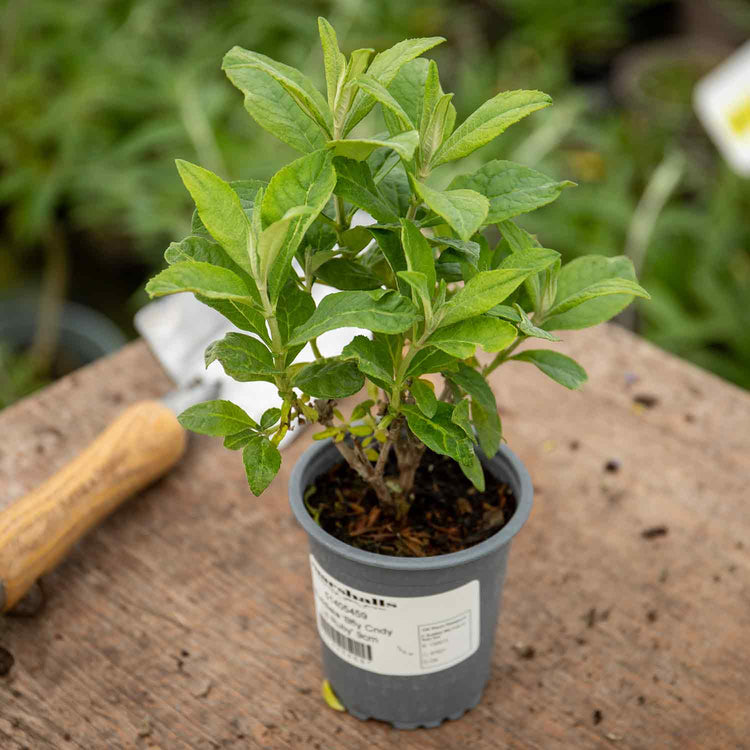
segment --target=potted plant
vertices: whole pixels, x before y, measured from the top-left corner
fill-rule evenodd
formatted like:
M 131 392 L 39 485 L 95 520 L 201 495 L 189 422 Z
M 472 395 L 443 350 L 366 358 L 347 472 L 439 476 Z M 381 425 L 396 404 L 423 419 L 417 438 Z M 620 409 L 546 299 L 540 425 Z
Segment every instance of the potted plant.
M 314 589 L 327 678 L 344 706 L 355 716 L 386 720 L 398 727 L 434 726 L 476 705 L 486 682 L 510 540 L 530 513 L 532 486 L 520 460 L 502 443 L 501 422 L 487 376 L 506 362 L 529 362 L 566 387 L 578 388 L 587 377 L 578 363 L 553 349 L 516 349 L 528 339 L 559 340 L 552 331 L 593 325 L 617 314 L 637 295 L 645 296 L 627 259 L 588 256 L 561 266 L 560 256 L 514 224 L 511 218 L 553 201 L 566 186 L 526 167 L 496 159 L 442 187 L 436 169 L 470 154 L 522 118 L 550 104 L 550 97 L 537 91 L 502 91 L 457 126 L 452 94 L 443 93 L 435 63 L 419 57 L 443 39 L 408 39 L 379 54 L 364 48 L 343 56 L 331 25 L 319 19 L 328 98 L 301 71 L 235 46 L 222 64 L 256 122 L 304 154 L 266 181 L 227 182 L 199 166 L 178 160 L 178 170 L 197 207 L 191 235 L 166 249 L 168 267 L 147 284 L 151 296 L 189 291 L 240 328 L 206 349 L 206 364 L 218 361 L 235 380 L 274 382 L 284 403 L 255 421 L 233 403 L 217 399 L 184 411 L 180 421 L 195 432 L 223 437 L 227 448 L 241 450 L 251 492 L 261 495 L 281 467 L 279 442 L 300 421 L 323 427 L 291 475 L 290 498 L 295 515 L 309 535 Z M 331 330 L 351 326 L 363 329 L 336 357 L 322 357 L 316 338 Z M 351 131 L 379 103 L 388 132 L 371 135 Z M 366 385 L 367 393 L 347 419 L 335 401 L 359 393 Z M 338 289 L 316 305 L 310 291 L 316 281 Z M 368 226 L 352 226 L 352 218 L 360 209 L 372 218 Z M 483 229 L 499 226 L 501 241 L 490 241 Z M 435 390 L 430 374 L 442 376 L 443 387 Z M 312 361 L 299 354 L 308 343 Z M 476 357 L 477 346 L 492 356 Z

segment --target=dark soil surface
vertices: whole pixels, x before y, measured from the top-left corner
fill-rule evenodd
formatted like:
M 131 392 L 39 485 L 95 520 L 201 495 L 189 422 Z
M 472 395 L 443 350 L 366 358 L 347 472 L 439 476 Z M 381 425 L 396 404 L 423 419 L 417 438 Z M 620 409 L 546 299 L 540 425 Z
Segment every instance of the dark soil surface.
M 410 510 L 405 518 L 398 520 L 380 507 L 376 497 L 367 484 L 344 462 L 336 465 L 306 491 L 306 504 L 309 512 L 323 529 L 345 543 L 364 550 L 392 556 L 421 557 L 457 552 L 483 541 L 501 529 L 515 512 L 516 502 L 509 486 L 495 479 L 489 472 L 485 472 L 486 490 L 478 493 L 453 460 L 427 450 L 417 471 Z

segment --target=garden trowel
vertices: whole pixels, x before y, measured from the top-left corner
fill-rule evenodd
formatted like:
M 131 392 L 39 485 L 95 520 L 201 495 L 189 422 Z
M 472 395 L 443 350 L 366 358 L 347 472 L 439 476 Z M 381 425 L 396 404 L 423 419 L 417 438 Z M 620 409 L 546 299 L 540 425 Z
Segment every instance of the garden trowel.
M 234 329 L 223 316 L 199 303 L 191 294 L 180 294 L 153 302 L 139 311 L 135 318 L 135 326 L 176 385 L 176 389 L 160 400 L 141 401 L 129 407 L 76 458 L 39 487 L 0 511 L 0 613 L 12 609 L 24 596 L 39 577 L 54 568 L 81 537 L 113 511 L 119 504 L 169 471 L 184 454 L 187 437 L 176 416 L 191 405 L 210 399 L 223 398 L 234 401 L 257 421 L 266 409 L 281 404 L 275 388 L 270 382 L 237 383 L 226 376 L 217 361 L 205 368 L 203 353 L 208 344 Z M 341 329 L 322 335 L 317 341 L 324 356 L 338 355 L 356 330 Z M 317 301 L 330 290 L 314 287 L 313 294 Z M 288 432 L 282 446 L 295 437 L 296 430 Z M 311 359 L 311 353 L 302 351 L 299 359 Z

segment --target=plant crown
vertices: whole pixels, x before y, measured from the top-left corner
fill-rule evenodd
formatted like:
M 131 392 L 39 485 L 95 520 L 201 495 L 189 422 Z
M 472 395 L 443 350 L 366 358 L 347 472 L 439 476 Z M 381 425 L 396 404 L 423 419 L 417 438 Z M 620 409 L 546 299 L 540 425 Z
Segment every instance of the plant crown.
M 177 169 L 196 206 L 190 235 L 166 249 L 167 268 L 148 282 L 151 297 L 190 291 L 245 333 L 232 332 L 207 347 L 205 364 L 218 360 L 228 375 L 242 382 L 267 381 L 276 385 L 283 404 L 264 413 L 258 423 L 230 401 L 217 400 L 195 405 L 179 416 L 183 425 L 195 432 L 222 437 L 227 448 L 241 450 L 251 491 L 259 496 L 277 473 L 282 462 L 278 444 L 298 420 L 322 424 L 314 439 L 332 438 L 351 467 L 372 486 L 385 510 L 400 516 L 408 510 L 411 486 L 425 446 L 454 460 L 478 489 L 485 485 L 477 449 L 490 458 L 498 451 L 502 435 L 497 406 L 486 377 L 505 362 L 528 362 L 562 385 L 575 390 L 586 380 L 585 371 L 572 359 L 550 348 L 515 350 L 528 339 L 559 341 L 553 330 L 586 328 L 609 319 L 645 292 L 636 282 L 632 263 L 625 257 L 582 256 L 562 266 L 559 252 L 545 248 L 511 219 L 554 201 L 571 182 L 554 180 L 534 170 L 508 161 L 493 160 L 443 186 L 431 177 L 436 168 L 469 155 L 521 119 L 552 102 L 541 91 L 504 91 L 489 99 L 457 126 L 452 96 L 442 91 L 436 64 L 419 56 L 444 41 L 439 37 L 405 40 L 378 54 L 369 48 L 342 55 L 334 29 L 319 18 L 327 97 L 302 72 L 256 52 L 234 47 L 224 57 L 223 70 L 244 96 L 245 108 L 258 124 L 303 154 L 266 181 L 226 181 L 202 167 L 178 159 Z M 322 357 L 316 341 L 322 333 L 344 327 L 367 329 L 373 336 L 355 335 L 338 356 Z M 388 131 L 368 136 L 357 126 L 379 104 Z M 335 400 L 357 393 L 366 385 L 368 398 L 357 404 L 349 420 L 336 408 Z M 311 292 L 315 282 L 338 289 L 316 305 Z M 441 373 L 445 385 L 439 394 L 426 374 Z M 351 223 L 359 210 L 373 218 L 367 227 Z M 497 226 L 501 241 L 492 243 L 483 230 Z M 315 361 L 296 360 L 309 342 Z M 389 476 L 390 453 L 395 452 L 397 471 Z M 495 357 L 477 359 L 477 346 Z

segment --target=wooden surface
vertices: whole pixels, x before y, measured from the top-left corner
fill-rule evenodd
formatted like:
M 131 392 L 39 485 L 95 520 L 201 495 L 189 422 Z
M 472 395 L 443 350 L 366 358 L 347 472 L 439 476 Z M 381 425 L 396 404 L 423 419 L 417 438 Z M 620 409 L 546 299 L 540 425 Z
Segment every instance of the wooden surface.
M 0 747 L 9 750 L 152 748 L 309 748 L 327 750 L 446 748 L 732 750 L 750 746 L 750 395 L 661 352 L 619 329 L 566 334 L 566 350 L 587 367 L 591 380 L 582 392 L 568 392 L 519 362 L 500 368 L 495 384 L 509 443 L 529 467 L 537 492 L 531 520 L 514 542 L 490 684 L 481 705 L 461 720 L 437 729 L 403 733 L 326 709 L 319 696 L 321 676 L 318 639 L 314 630 L 305 538 L 287 508 L 285 485 L 294 460 L 310 441 L 308 432 L 286 450 L 283 471 L 267 495 L 257 500 L 247 490 L 238 454 L 222 449 L 219 439 L 192 439 L 186 458 L 168 477 L 129 502 L 78 545 L 65 562 L 44 580 L 47 607 L 34 617 L 0 619 L 0 643 L 16 660 L 0 683 Z M 23 495 L 72 458 L 131 401 L 166 393 L 171 385 L 143 344 L 137 343 L 0 414 L 0 507 Z M 657 526 L 668 533 L 646 539 L 642 533 Z

